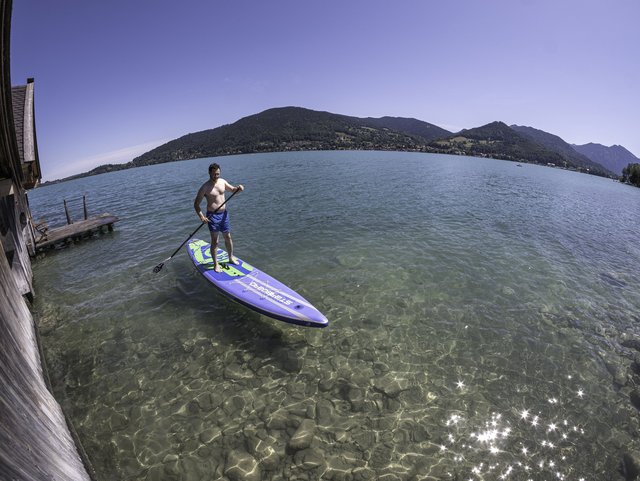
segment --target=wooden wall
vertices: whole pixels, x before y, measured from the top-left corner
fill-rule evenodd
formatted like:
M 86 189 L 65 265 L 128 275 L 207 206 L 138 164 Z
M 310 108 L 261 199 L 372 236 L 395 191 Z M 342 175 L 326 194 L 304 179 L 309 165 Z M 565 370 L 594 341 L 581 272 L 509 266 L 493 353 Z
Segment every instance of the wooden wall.
M 91 480 L 78 452 L 61 408 L 48 389 L 44 379 L 33 318 L 26 302 L 19 290 L 5 256 L 0 254 L 0 383 L 2 387 L 0 391 L 0 480 Z
M 85 465 L 60 407 L 48 389 L 43 371 L 36 328 L 27 299 L 33 296 L 31 265 L 25 241 L 25 224 L 29 211 L 24 185 L 24 175 L 19 157 L 12 112 L 9 46 L 12 4 L 10 0 L 0 0 L 0 480 L 64 480 L 77 481 L 90 480 L 91 469 Z

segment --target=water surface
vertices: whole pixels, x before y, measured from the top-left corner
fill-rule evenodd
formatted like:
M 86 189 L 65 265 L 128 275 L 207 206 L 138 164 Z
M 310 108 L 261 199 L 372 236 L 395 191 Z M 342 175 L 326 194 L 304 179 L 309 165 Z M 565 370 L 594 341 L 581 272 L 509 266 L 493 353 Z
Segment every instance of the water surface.
M 64 223 L 62 199 L 87 194 L 91 214 L 109 212 L 121 217 L 114 232 L 43 256 L 35 262 L 36 308 L 55 394 L 71 418 L 101 480 L 312 479 L 472 479 L 593 480 L 618 479 L 617 466 L 624 452 L 640 451 L 638 413 L 628 400 L 635 381 L 631 366 L 635 351 L 620 344 L 637 337 L 640 306 L 638 222 L 640 190 L 601 178 L 545 167 L 476 158 L 385 152 L 310 152 L 218 157 L 224 177 L 247 188 L 229 202 L 236 253 L 297 290 L 327 315 L 331 325 L 322 331 L 291 326 L 261 316 L 223 298 L 194 270 L 185 251 L 177 254 L 158 275 L 152 272 L 199 224 L 191 203 L 212 159 L 178 162 L 112 173 L 40 188 L 29 194 L 34 216 Z

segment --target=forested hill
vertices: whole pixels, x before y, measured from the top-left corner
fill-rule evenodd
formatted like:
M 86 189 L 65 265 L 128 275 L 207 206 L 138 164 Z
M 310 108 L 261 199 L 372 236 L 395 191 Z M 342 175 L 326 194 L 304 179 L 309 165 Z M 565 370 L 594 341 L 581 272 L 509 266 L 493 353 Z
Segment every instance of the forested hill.
M 589 170 L 608 172 L 609 176 L 614 174 L 613 169 L 603 163 L 599 163 L 578 151 L 571 145 L 558 136 L 535 128 L 515 125 L 511 125 L 512 129 L 528 137 L 537 143 L 559 153 L 568 161 L 573 164 Z
M 241 119 L 234 123 L 217 128 L 189 134 L 169 142 L 134 159 L 133 166 L 138 166 L 186 159 L 244 153 L 310 150 L 383 150 L 424 151 L 427 143 L 436 138 L 451 135 L 449 131 L 420 120 L 405 118 L 384 117 L 379 119 L 354 117 L 294 107 L 270 109 Z
M 555 166 L 605 176 L 614 176 L 610 171 L 574 150 L 559 137 L 528 127 L 508 126 L 502 122 L 494 122 L 484 126 L 453 133 L 432 124 L 412 118 L 389 117 L 373 118 L 361 118 L 294 107 L 270 109 L 241 119 L 234 123 L 186 135 L 158 147 L 124 164 L 102 165 L 89 172 L 70 177 L 65 180 L 135 167 L 173 161 L 225 155 L 270 152 L 316 150 L 384 150 L 441 153 L 486 157 Z
M 390 129 L 416 136 L 428 142 L 435 139 L 445 137 L 451 135 L 449 131 L 432 124 L 412 118 L 392 117 L 387 116 L 380 118 L 369 118 L 359 119 L 373 127 Z
M 568 153 L 563 141 L 558 137 L 559 142 L 553 142 L 548 138 L 553 136 L 542 131 L 536 131 L 541 135 L 534 135 L 528 130 L 526 134 L 518 131 L 502 122 L 496 121 L 478 128 L 463 130 L 451 136 L 431 142 L 430 146 L 441 152 L 463 154 L 473 156 L 482 156 L 500 159 L 556 166 L 603 176 L 611 176 L 615 175 L 602 166 L 579 154 L 569 147 L 572 152 Z
M 575 150 L 590 158 L 591 160 L 600 164 L 619 175 L 622 174 L 623 169 L 630 164 L 640 163 L 640 159 L 622 146 L 618 145 L 614 145 L 609 147 L 595 143 L 589 143 L 584 145 L 571 145 Z

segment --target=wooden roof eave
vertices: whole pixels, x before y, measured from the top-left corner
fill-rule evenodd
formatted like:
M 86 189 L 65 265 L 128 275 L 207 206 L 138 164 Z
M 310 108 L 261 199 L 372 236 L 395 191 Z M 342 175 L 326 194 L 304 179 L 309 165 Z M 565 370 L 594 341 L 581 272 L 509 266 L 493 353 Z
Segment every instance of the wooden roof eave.
M 34 82 L 32 77 L 27 82 L 24 100 L 24 108 L 23 131 L 22 140 L 23 138 L 23 153 L 22 164 L 24 176 L 23 188 L 30 189 L 36 187 L 41 179 L 41 171 L 37 147 L 35 120 L 34 93 Z

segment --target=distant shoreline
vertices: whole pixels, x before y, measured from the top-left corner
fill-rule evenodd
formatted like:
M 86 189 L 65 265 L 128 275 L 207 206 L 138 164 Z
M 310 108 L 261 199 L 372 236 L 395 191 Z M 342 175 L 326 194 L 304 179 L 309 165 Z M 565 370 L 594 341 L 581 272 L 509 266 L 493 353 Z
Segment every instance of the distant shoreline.
M 475 155 L 461 151 L 451 152 L 444 150 L 439 152 L 435 149 L 425 150 L 420 149 L 410 150 L 374 149 L 320 149 L 307 148 L 298 150 L 281 150 L 227 153 L 198 157 L 184 158 L 146 164 L 140 165 L 136 165 L 131 162 L 120 164 L 109 164 L 98 167 L 90 171 L 60 179 L 43 182 L 39 186 L 44 186 L 53 185 L 69 181 L 107 173 L 116 172 L 129 169 L 154 165 L 191 160 L 240 155 L 247 155 L 267 153 L 313 152 L 351 151 L 392 152 L 422 153 L 425 154 L 440 154 L 471 157 L 482 158 L 488 158 L 496 160 L 536 165 L 581 173 L 590 174 L 582 170 L 556 165 L 531 162 L 523 159 L 501 158 L 497 156 L 479 155 Z
M 550 166 L 612 178 L 619 178 L 623 167 L 640 160 L 621 146 L 607 147 L 596 144 L 581 146 L 570 145 L 557 136 L 534 128 L 507 124 L 497 121 L 482 126 L 453 133 L 436 125 L 418 119 L 397 117 L 361 118 L 298 107 L 283 107 L 270 109 L 243 118 L 231 124 L 185 135 L 155 148 L 124 164 L 105 164 L 83 173 L 43 183 L 47 185 L 105 173 L 168 162 L 244 154 L 316 151 L 383 151 L 437 153 L 481 157 Z M 582 154 L 578 148 L 589 147 Z

